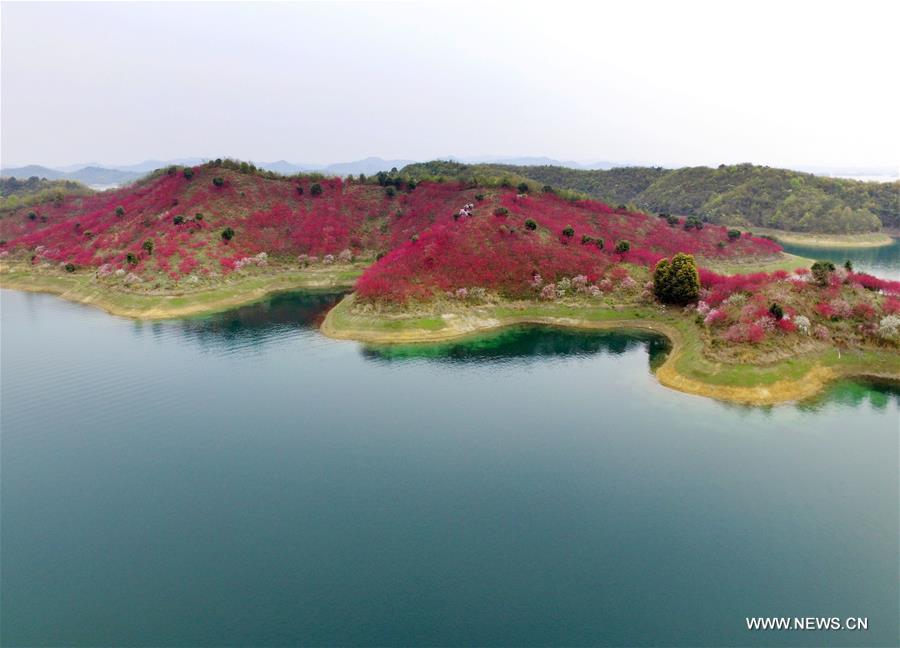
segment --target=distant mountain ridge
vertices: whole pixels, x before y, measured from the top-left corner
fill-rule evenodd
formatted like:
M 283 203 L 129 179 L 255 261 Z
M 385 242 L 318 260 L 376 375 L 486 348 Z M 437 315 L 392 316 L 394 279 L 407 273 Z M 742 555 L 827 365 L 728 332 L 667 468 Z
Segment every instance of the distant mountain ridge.
M 1 177 L 13 177 L 19 179 L 26 179 L 34 177 L 50 180 L 63 180 L 80 182 L 89 186 L 108 185 L 120 185 L 134 180 L 140 177 L 145 173 L 92 166 L 88 166 L 74 171 L 64 171 L 37 165 L 30 165 L 22 167 L 0 169 Z

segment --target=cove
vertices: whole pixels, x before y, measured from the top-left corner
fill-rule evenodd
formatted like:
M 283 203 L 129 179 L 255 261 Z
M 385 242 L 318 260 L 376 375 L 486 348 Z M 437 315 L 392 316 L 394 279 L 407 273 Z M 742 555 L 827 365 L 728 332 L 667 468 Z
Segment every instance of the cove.
M 0 298 L 0 390 L 2 524 L 0 643 L 10 645 L 415 644 L 547 645 L 895 645 L 897 641 L 898 425 L 900 394 L 890 387 L 843 380 L 812 401 L 768 408 L 749 408 L 686 395 L 659 386 L 650 368 L 668 353 L 665 339 L 651 334 L 517 327 L 458 343 L 429 347 L 371 347 L 322 337 L 316 326 L 340 294 L 284 294 L 220 315 L 179 321 L 137 322 L 45 295 L 2 291 Z M 868 616 L 869 632 L 748 633 L 745 616 Z
M 847 247 L 818 247 L 781 243 L 786 252 L 797 255 L 818 260 L 829 260 L 838 265 L 843 265 L 846 260 L 851 260 L 855 271 L 870 273 L 882 278 L 893 280 L 900 280 L 900 238 L 893 238 L 893 242 L 889 245 L 871 248 Z

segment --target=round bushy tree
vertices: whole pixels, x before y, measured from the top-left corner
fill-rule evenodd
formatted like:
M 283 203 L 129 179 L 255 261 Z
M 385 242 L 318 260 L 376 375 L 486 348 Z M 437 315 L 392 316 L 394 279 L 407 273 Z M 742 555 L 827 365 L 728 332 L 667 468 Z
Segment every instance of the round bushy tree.
M 622 254 L 628 252 L 632 246 L 628 240 L 621 240 L 616 243 L 615 248 L 615 252 Z
M 811 271 L 814 282 L 818 285 L 823 286 L 827 286 L 829 282 L 831 273 L 835 272 L 835 265 L 830 261 L 817 261 L 811 266 Z
M 193 169 L 190 167 L 185 167 L 183 171 L 183 174 L 185 178 L 189 180 L 193 177 L 194 173 Z
M 154 247 L 154 243 L 152 239 L 147 239 L 142 243 L 142 248 L 147 251 L 148 255 L 152 255 L 152 252 Z
M 532 219 L 525 219 L 524 224 L 525 228 L 531 231 L 532 231 L 536 230 L 538 225 L 536 221 Z
M 770 314 L 774 319 L 779 320 L 783 319 L 784 313 L 782 306 L 776 302 L 771 304 L 769 311 Z
M 117 217 L 121 217 L 125 215 L 125 210 L 123 206 L 117 206 L 115 210 L 115 213 Z
M 226 241 L 230 241 L 234 238 L 235 232 L 231 227 L 226 227 L 221 234 L 222 239 Z
M 321 186 L 319 183 L 315 183 L 311 185 L 310 190 L 311 195 L 315 196 L 319 196 L 321 195 L 323 191 Z
M 517 189 L 519 193 L 523 194 L 528 192 L 529 191 L 529 187 L 527 183 L 523 182 L 522 182 L 518 184 Z
M 685 304 L 698 299 L 700 288 L 699 275 L 694 256 L 678 253 L 670 260 L 666 258 L 660 260 L 657 264 L 653 274 L 654 292 L 658 300 L 666 303 L 679 304 Z
M 218 187 L 222 187 L 224 184 L 224 179 L 220 177 L 214 177 L 212 183 L 213 181 L 214 186 Z
M 574 227 L 570 226 L 566 226 L 562 231 L 563 236 L 569 239 L 573 237 L 575 233 Z

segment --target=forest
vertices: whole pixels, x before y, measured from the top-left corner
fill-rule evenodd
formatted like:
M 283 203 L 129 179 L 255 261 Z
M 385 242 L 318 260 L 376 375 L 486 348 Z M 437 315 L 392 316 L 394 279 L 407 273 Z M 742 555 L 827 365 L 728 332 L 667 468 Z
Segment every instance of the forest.
M 469 165 L 439 161 L 405 167 L 402 171 L 415 177 L 444 177 L 484 183 L 517 183 L 523 180 L 558 190 L 574 191 L 605 202 L 645 211 L 697 216 L 709 222 L 740 227 L 761 227 L 808 233 L 848 234 L 900 229 L 900 182 L 882 183 L 830 178 L 788 170 L 748 164 L 721 165 L 717 168 L 689 167 L 671 170 L 660 167 L 625 167 L 606 170 L 581 170 L 555 166 Z

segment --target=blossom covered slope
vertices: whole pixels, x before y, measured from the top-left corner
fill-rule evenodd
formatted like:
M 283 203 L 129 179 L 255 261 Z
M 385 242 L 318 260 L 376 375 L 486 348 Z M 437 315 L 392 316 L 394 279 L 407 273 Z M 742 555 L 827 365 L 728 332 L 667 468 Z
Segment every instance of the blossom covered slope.
M 428 297 L 436 292 L 476 285 L 508 295 L 525 295 L 537 274 L 549 281 L 582 274 L 593 280 L 621 261 L 648 266 L 663 256 L 684 250 L 703 259 L 762 257 L 778 253 L 779 247 L 769 240 L 743 236 L 731 239 L 723 227 L 684 228 L 684 222 L 613 208 L 595 201 L 568 201 L 549 192 L 526 196 L 508 188 L 476 188 L 454 183 L 404 183 L 395 188 L 336 178 L 276 177 L 271 174 L 243 173 L 212 163 L 193 168 L 162 171 L 141 182 L 122 189 L 15 209 L 0 216 L 0 255 L 77 269 L 97 268 L 102 276 L 117 272 L 171 286 L 187 278 L 222 276 L 261 260 L 288 265 L 306 264 L 338 257 L 381 257 L 359 280 L 360 296 L 394 301 Z

